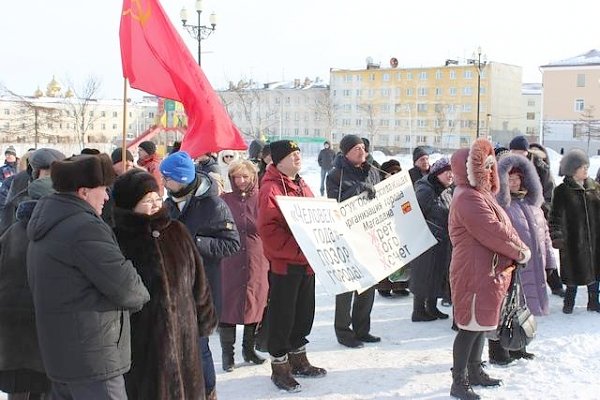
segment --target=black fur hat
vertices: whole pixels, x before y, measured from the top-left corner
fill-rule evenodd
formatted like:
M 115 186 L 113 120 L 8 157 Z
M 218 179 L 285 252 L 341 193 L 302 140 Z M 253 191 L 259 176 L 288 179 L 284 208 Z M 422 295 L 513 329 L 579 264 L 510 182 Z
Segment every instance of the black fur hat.
M 73 156 L 62 161 L 56 161 L 52 163 L 50 170 L 54 189 L 58 192 L 74 192 L 83 187 L 88 188 L 93 188 L 101 186 L 110 186 L 114 182 L 115 176 L 111 160 L 107 154 L 102 153 L 98 155 L 79 155 Z
M 288 140 L 281 140 L 270 143 L 272 161 L 275 166 L 286 157 L 290 154 L 295 151 L 299 151 L 300 149 L 295 141 Z
M 141 169 L 133 169 L 121 175 L 115 180 L 112 193 L 115 202 L 115 206 L 123 209 L 132 210 L 143 197 L 148 193 L 155 192 L 159 193 L 159 188 L 156 180 L 153 175 Z

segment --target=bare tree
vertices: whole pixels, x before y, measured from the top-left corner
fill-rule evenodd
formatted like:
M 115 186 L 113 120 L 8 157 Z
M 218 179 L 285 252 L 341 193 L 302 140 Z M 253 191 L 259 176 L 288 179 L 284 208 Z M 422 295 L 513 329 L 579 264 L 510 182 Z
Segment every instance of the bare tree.
M 0 88 L 0 94 L 8 96 L 17 106 L 12 113 L 3 116 L 3 131 L 8 137 L 16 141 L 21 138 L 27 141 L 33 139 L 35 148 L 37 148 L 42 137 L 49 141 L 55 140 L 58 141 L 58 135 L 51 133 L 55 126 L 59 127 L 61 123 L 61 117 L 62 111 L 51 103 L 46 103 L 39 100 L 35 97 L 19 95 L 2 85 Z
M 359 108 L 365 116 L 367 124 L 368 140 L 372 143 L 374 143 L 374 139 L 379 130 L 379 128 L 376 122 L 379 115 L 377 106 L 370 103 L 364 103 L 359 105 Z
M 595 106 L 589 106 L 580 114 L 580 119 L 581 123 L 575 125 L 574 130 L 574 136 L 579 137 L 583 137 L 587 139 L 587 149 L 588 155 L 590 150 L 590 145 L 591 139 L 598 139 L 600 136 L 600 122 L 595 116 Z
M 313 107 L 315 114 L 315 119 L 320 120 L 324 120 L 326 125 L 326 138 L 330 143 L 332 140 L 332 133 L 336 126 L 336 107 L 330 95 L 330 90 L 324 90 L 323 92 L 316 96 Z
M 443 148 L 443 134 L 452 134 L 454 130 L 454 124 L 449 124 L 448 110 L 448 106 L 443 104 L 437 103 L 439 104 L 435 104 L 435 109 L 436 121 L 437 121 L 434 125 L 434 132 L 439 139 L 440 144 L 441 144 Z
M 74 96 L 68 99 L 66 103 L 68 112 L 67 116 L 73 121 L 74 135 L 82 150 L 89 141 L 88 136 L 88 131 L 93 128 L 93 123 L 101 117 L 96 111 L 97 105 L 97 98 L 101 85 L 100 79 L 90 75 L 80 88 L 75 85 L 71 85 Z

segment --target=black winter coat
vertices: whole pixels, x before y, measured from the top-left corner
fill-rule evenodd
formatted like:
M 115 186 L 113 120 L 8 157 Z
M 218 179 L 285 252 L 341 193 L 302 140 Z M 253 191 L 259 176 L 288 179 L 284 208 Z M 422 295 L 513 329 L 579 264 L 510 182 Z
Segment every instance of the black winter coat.
M 336 156 L 336 152 L 330 148 L 324 148 L 319 152 L 317 162 L 318 160 L 318 165 L 323 169 L 327 171 L 329 171 L 333 166 L 333 162 Z
M 334 161 L 334 169 L 329 172 L 326 181 L 327 197 L 337 200 L 341 202 L 359 194 L 364 191 L 364 183 L 374 185 L 380 182 L 380 177 L 378 172 L 373 166 L 366 162 L 359 167 L 352 166 L 344 155 L 339 154 Z
M 600 221 L 600 190 L 595 181 L 589 178 L 585 180 L 583 188 L 570 177 L 566 176 L 563 182 L 554 191 L 549 220 L 550 235 L 554 247 L 560 249 L 560 276 L 565 284 L 574 286 L 590 284 L 600 278 Z
M 124 376 L 129 400 L 171 400 L 204 399 L 204 385 L 199 353 L 197 336 L 209 336 L 218 322 L 200 257 L 192 239 L 184 225 L 169 218 L 166 208 L 151 216 L 133 213 L 132 211 L 115 208 L 115 233 L 122 252 L 133 264 L 149 291 L 151 300 L 138 312 L 131 316 L 132 366 L 130 371 Z
M 417 200 L 428 226 L 438 243 L 426 251 L 410 263 L 411 267 L 410 290 L 416 296 L 424 298 L 442 297 L 447 294 L 447 288 L 449 269 L 451 258 L 451 244 L 448 229 L 448 222 L 449 210 L 452 197 L 450 188 L 445 188 L 435 176 L 427 175 L 414 184 Z
M 0 389 L 11 392 L 30 391 L 37 387 L 41 387 L 40 393 L 49 388 L 49 382 L 45 374 L 38 343 L 33 300 L 27 280 L 26 258 L 28 243 L 26 229 L 36 201 L 22 202 L 17 212 L 17 221 L 0 238 L 0 382 L 9 380 L 8 376 L 12 374 L 13 387 L 0 387 Z M 31 380 L 26 384 L 27 388 L 17 385 L 17 381 L 24 382 L 19 370 L 31 370 L 27 375 Z
M 220 263 L 223 258 L 236 253 L 240 250 L 240 237 L 235 225 L 233 216 L 227 204 L 218 196 L 216 186 L 206 174 L 197 174 L 197 178 L 193 183 L 195 190 L 184 197 L 178 198 L 172 194 L 166 202 L 171 218 L 181 221 L 186 227 L 194 240 L 198 250 L 203 259 L 203 263 L 217 312 L 220 316 L 221 304 L 221 280 Z M 183 203 L 183 209 L 178 207 Z
M 120 251 L 113 232 L 88 203 L 71 193 L 57 193 L 45 197 L 38 201 L 27 228 L 27 235 L 30 241 L 27 256 L 28 278 L 34 301 L 40 349 L 47 374 L 52 380 L 69 383 L 100 381 L 121 375 L 130 369 L 130 335 L 129 312 L 140 310 L 149 299 L 149 294 L 130 261 L 126 260 Z
M 408 170 L 409 174 L 409 175 L 413 184 L 415 183 L 426 175 L 428 174 L 422 172 L 418 167 L 415 166 Z
M 555 186 L 550 169 L 549 165 L 539 156 L 535 153 L 529 152 L 528 157 L 532 162 L 539 177 L 542 187 L 544 202 L 542 209 L 546 218 L 547 218 L 551 205 L 553 193 Z

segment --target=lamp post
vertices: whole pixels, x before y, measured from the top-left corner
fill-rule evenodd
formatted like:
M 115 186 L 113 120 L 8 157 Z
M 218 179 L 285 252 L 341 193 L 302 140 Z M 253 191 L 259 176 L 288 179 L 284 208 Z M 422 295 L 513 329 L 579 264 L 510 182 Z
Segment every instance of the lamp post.
M 180 12 L 180 17 L 183 25 L 192 37 L 198 41 L 198 64 L 201 65 L 201 42 L 210 36 L 215 30 L 217 22 L 217 18 L 215 13 L 211 13 L 209 19 L 210 26 L 201 25 L 201 14 L 203 10 L 203 0 L 196 0 L 195 6 L 198 17 L 198 21 L 197 25 L 187 24 L 188 18 L 187 8 L 183 7 Z
M 477 86 L 477 104 L 476 127 L 476 138 L 479 138 L 480 134 L 480 97 L 481 79 L 481 75 L 484 69 L 487 64 L 487 60 L 485 54 L 482 61 L 482 50 L 480 46 L 477 49 L 477 53 L 473 52 L 473 58 L 467 60 L 468 64 L 472 64 L 476 67 L 478 75 Z

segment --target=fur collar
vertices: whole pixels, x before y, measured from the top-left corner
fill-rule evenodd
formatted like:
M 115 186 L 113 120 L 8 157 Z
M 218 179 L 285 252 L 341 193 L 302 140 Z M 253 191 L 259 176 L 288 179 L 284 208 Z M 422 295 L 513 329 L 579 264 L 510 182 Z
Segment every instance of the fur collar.
M 484 191 L 496 194 L 499 189 L 499 183 L 496 160 L 494 150 L 490 141 L 484 138 L 480 138 L 475 140 L 471 146 L 467 160 L 466 166 L 468 182 L 471 186 L 480 191 Z
M 522 155 L 514 154 L 507 154 L 498 161 L 498 172 L 500 185 L 500 189 L 497 195 L 497 200 L 500 205 L 505 208 L 509 206 L 512 199 L 508 183 L 509 173 L 513 168 L 517 168 L 523 172 L 522 188 L 527 192 L 523 198 L 527 203 L 540 208 L 544 201 L 541 183 L 534 166 L 532 162 Z
M 122 231 L 134 232 L 140 234 L 150 234 L 154 237 L 157 237 L 155 232 L 160 233 L 170 225 L 171 221 L 166 207 L 162 207 L 158 212 L 152 215 L 148 215 L 136 213 L 131 210 L 115 207 L 114 212 L 115 228 Z

